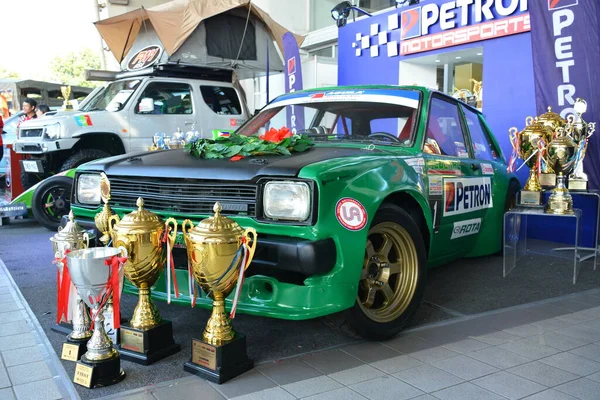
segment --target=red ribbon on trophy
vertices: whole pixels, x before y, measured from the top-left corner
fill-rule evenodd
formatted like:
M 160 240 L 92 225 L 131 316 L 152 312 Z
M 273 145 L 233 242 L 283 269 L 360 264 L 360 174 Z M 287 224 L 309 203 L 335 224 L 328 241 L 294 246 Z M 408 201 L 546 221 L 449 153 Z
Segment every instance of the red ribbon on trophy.
M 173 286 L 175 293 L 175 297 L 178 298 L 178 286 L 176 278 L 175 264 L 173 259 L 172 252 L 172 247 L 171 240 L 168 234 L 170 229 L 167 222 L 165 225 L 165 231 L 162 240 L 163 243 L 166 243 L 166 250 L 167 266 L 166 270 L 167 280 L 167 303 L 170 304 L 171 302 L 171 276 L 173 281 Z
M 113 307 L 114 311 L 113 318 L 113 325 L 115 329 L 120 328 L 120 269 L 127 260 L 127 257 L 114 256 L 104 262 L 111 269 L 111 277 L 107 284 L 107 290 L 104 299 L 100 304 L 98 308 L 98 311 L 102 309 L 112 294 L 113 300 Z M 96 315 L 92 315 L 92 329 Z M 96 299 L 98 302 L 100 299 Z
M 237 283 L 236 291 L 234 297 L 230 314 L 231 319 L 235 318 L 235 315 L 239 298 L 244 280 L 244 274 L 250 262 L 250 248 L 247 242 L 246 237 L 242 237 L 241 242 L 241 247 L 243 255 L 242 260 L 240 264 L 240 269 L 238 278 Z
M 69 296 L 71 285 L 71 281 L 67 263 L 67 254 L 71 251 L 68 249 L 64 251 L 64 256 L 62 259 L 57 257 L 54 262 L 55 264 L 62 263 L 63 266 L 62 271 L 62 277 L 58 267 L 57 270 L 57 324 L 61 322 L 63 315 L 66 323 L 68 322 L 69 300 Z

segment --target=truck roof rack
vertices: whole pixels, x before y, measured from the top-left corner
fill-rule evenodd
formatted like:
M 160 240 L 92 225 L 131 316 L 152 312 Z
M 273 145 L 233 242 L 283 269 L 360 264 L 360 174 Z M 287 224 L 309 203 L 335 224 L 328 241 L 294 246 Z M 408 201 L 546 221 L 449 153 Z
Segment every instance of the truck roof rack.
M 215 68 L 177 63 L 166 63 L 156 65 L 137 71 L 124 71 L 120 72 L 116 71 L 98 70 L 85 70 L 85 76 L 86 80 L 104 81 L 113 81 L 117 79 L 144 76 L 155 76 L 200 79 L 224 82 L 232 82 L 232 77 L 233 71 L 229 69 Z

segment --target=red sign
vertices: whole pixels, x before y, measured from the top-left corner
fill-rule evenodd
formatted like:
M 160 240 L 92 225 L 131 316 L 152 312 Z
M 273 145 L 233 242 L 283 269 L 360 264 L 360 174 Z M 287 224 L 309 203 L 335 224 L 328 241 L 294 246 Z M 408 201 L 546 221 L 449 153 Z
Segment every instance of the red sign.
M 464 44 L 527 32 L 531 30 L 529 13 L 488 22 L 450 30 L 402 41 L 400 52 L 401 55 L 406 55 L 439 49 Z
M 341 198 L 336 205 L 336 216 L 341 225 L 345 227 L 346 229 L 354 231 L 360 230 L 366 226 L 368 220 L 367 213 L 363 205 L 353 198 Z

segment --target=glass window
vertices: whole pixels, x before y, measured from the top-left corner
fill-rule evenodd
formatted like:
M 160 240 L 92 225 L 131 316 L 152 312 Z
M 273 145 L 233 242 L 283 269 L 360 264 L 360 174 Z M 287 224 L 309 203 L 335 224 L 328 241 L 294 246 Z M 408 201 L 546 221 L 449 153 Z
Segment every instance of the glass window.
M 475 158 L 489 160 L 497 160 L 499 157 L 498 153 L 495 149 L 495 147 L 484 128 L 478 114 L 464 107 L 463 108 L 473 147 Z
M 217 114 L 222 115 L 239 115 L 242 113 L 239 99 L 235 89 L 228 87 L 206 86 L 200 86 L 201 93 L 205 103 Z
M 311 25 L 310 30 L 316 30 L 324 28 L 330 26 L 335 25 L 335 21 L 331 18 L 331 11 L 341 0 L 311 0 L 309 9 L 311 14 Z
M 145 89 L 138 101 L 138 106 L 143 98 L 152 98 L 154 105 L 154 110 L 145 114 L 192 114 L 193 110 L 191 96 L 191 90 L 189 84 L 164 82 L 151 82 Z M 137 106 L 136 113 L 139 113 Z
M 91 101 L 85 111 L 95 111 L 99 110 L 116 111 L 120 111 L 140 84 L 141 80 L 137 79 L 132 80 L 114 81 L 108 85 Z
M 362 9 L 371 13 L 395 6 L 396 4 L 396 0 L 358 0 L 358 6 Z
M 459 111 L 456 103 L 444 100 L 434 97 L 431 102 L 427 127 L 426 138 L 424 148 L 424 152 L 434 154 L 438 154 L 458 157 L 463 158 L 470 158 L 466 148 L 459 115 Z
M 310 55 L 312 56 L 316 55 L 317 56 L 333 58 L 333 51 L 332 47 L 326 47 L 321 49 L 310 51 Z

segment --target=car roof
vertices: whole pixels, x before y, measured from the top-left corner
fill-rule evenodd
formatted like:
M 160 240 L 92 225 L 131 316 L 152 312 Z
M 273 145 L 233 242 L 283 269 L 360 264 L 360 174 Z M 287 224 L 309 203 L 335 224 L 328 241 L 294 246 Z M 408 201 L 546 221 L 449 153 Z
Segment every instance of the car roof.
M 435 94 L 450 100 L 460 102 L 462 106 L 467 108 L 476 113 L 481 114 L 483 112 L 461 100 L 455 98 L 443 92 L 423 86 L 411 85 L 352 85 L 348 86 L 338 86 L 322 87 L 306 89 L 293 92 L 294 94 L 311 93 L 329 91 L 363 90 L 406 90 L 419 91 L 423 93 Z M 280 100 L 291 93 L 287 93 L 277 97 L 272 101 Z

